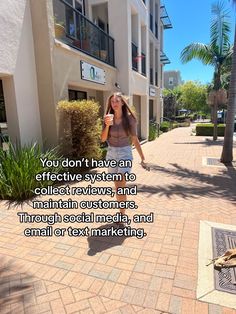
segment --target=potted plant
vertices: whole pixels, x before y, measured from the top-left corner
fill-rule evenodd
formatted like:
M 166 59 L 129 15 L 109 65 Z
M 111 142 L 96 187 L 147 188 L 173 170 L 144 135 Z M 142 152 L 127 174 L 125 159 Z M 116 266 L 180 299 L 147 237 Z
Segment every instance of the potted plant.
M 55 36 L 57 39 L 61 39 L 65 37 L 65 26 L 64 22 L 58 20 L 58 18 L 55 14 L 54 18 L 54 22 Z

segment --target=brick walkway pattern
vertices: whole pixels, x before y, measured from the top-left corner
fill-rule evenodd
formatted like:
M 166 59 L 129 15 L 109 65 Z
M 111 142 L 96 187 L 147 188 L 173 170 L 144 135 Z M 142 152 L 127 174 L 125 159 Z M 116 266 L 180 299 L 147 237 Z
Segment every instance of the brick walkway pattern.
M 200 220 L 206 220 L 228 224 L 236 224 L 236 195 L 235 191 L 236 175 L 235 168 L 202 166 L 202 157 L 219 157 L 222 150 L 222 138 L 215 143 L 209 138 L 191 136 L 192 126 L 188 128 L 179 128 L 162 135 L 157 140 L 143 144 L 143 150 L 151 168 L 149 172 L 141 168 L 136 150 L 134 153 L 133 171 L 137 176 L 136 182 L 139 193 L 135 196 L 129 196 L 129 200 L 133 199 L 139 207 L 135 210 L 126 211 L 129 215 L 154 212 L 154 222 L 137 224 L 132 221 L 131 226 L 136 228 L 143 227 L 148 235 L 142 239 L 131 237 L 112 238 L 76 237 L 42 237 L 26 238 L 23 234 L 23 230 L 30 225 L 20 223 L 16 212 L 21 211 L 32 213 L 49 213 L 55 210 L 33 210 L 29 204 L 25 203 L 21 206 L 10 206 L 5 202 L 1 202 L 0 217 L 0 246 L 2 271 L 0 283 L 0 313 L 53 313 L 58 314 L 69 313 L 111 313 L 116 314 L 143 313 L 183 313 L 236 314 L 235 310 L 213 304 L 204 303 L 196 300 L 199 227 Z M 60 214 L 79 213 L 83 210 L 58 210 Z M 114 210 L 94 210 L 95 213 L 109 213 L 114 214 Z M 99 196 L 83 196 L 85 200 L 97 200 Z M 110 186 L 110 183 L 97 183 L 93 186 Z M 73 224 L 73 227 L 85 227 L 86 223 Z M 75 186 L 87 186 L 84 182 L 75 184 Z M 94 222 L 91 227 L 100 227 Z M 107 195 L 104 200 L 112 200 Z M 78 196 L 76 200 L 81 200 L 82 196 Z M 49 196 L 42 196 L 45 201 Z

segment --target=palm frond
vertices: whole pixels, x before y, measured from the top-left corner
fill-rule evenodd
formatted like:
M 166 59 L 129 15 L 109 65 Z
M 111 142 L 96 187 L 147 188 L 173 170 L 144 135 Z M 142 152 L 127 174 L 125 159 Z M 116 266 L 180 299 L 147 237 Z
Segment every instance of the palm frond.
M 235 7 L 236 9 L 236 0 L 231 0 L 233 4 Z
M 186 63 L 190 61 L 195 58 L 198 59 L 207 65 L 208 64 L 214 65 L 214 56 L 213 51 L 212 51 L 210 46 L 202 43 L 192 43 L 184 48 L 181 53 L 181 56 L 180 56 L 182 63 Z
M 218 52 L 220 55 L 223 53 L 224 47 L 230 44 L 230 31 L 229 14 L 229 10 L 225 10 L 225 4 L 222 2 L 217 2 L 212 5 L 212 12 L 213 16 L 211 24 L 210 34 L 211 40 L 211 46 L 215 46 L 218 47 Z

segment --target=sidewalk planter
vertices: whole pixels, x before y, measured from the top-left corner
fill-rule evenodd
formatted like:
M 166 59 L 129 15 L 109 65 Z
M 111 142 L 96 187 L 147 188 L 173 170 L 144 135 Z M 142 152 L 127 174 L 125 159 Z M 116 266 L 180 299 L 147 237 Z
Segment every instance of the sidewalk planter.
M 197 124 L 196 127 L 196 136 L 213 136 L 214 125 L 210 123 L 208 124 Z M 225 124 L 218 124 L 217 127 L 217 135 L 220 136 L 224 136 L 225 128 Z

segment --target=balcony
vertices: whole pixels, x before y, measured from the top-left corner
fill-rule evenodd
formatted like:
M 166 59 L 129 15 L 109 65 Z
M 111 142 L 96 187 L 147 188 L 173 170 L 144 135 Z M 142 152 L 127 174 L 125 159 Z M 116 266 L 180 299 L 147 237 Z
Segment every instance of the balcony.
M 172 25 L 170 19 L 167 13 L 166 9 L 164 5 L 161 5 L 160 8 L 160 18 L 162 22 L 164 29 L 169 29 L 174 27 Z
M 53 0 L 54 17 L 55 33 L 56 38 L 62 41 L 68 45 L 91 56 L 112 66 L 116 65 L 115 64 L 114 55 L 114 39 L 96 25 L 89 20 L 84 16 L 77 10 L 63 0 Z

